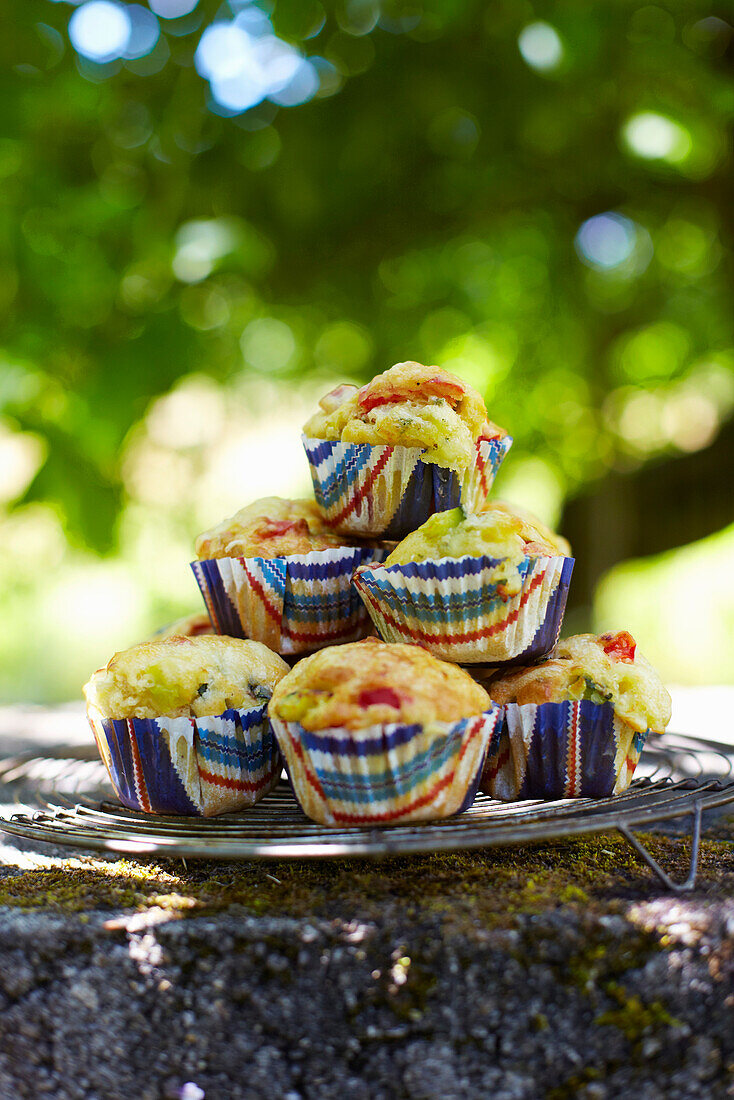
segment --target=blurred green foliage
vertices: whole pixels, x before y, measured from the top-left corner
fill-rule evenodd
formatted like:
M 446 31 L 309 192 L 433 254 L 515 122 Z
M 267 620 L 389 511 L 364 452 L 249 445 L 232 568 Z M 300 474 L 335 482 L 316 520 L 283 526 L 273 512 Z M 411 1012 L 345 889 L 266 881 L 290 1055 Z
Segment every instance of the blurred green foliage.
M 732 162 L 729 136 L 734 107 L 730 9 L 707 0 L 599 0 L 491 0 L 277 0 L 264 4 L 277 34 L 320 62 L 321 86 L 312 101 L 284 109 L 267 102 L 233 118 L 220 114 L 193 62 L 204 28 L 233 15 L 228 6 L 204 0 L 185 19 L 163 20 L 161 41 L 147 58 L 98 66 L 75 55 L 66 30 L 73 6 L 48 0 L 5 0 L 0 155 L 0 458 L 6 442 L 16 465 L 0 493 L 10 511 L 49 504 L 72 544 L 104 554 L 115 548 L 123 524 L 141 523 L 129 454 L 153 401 L 187 375 L 207 376 L 225 388 L 246 376 L 304 385 L 311 374 L 365 378 L 399 360 L 415 357 L 454 369 L 485 392 L 491 416 L 514 435 L 513 463 L 530 462 L 562 500 L 606 473 L 709 444 L 734 407 L 732 287 Z
M 520 450 L 548 459 L 567 491 L 617 465 L 678 445 L 675 432 L 652 424 L 654 444 L 620 424 L 634 386 L 664 390 L 692 375 L 698 388 L 732 363 L 731 158 L 727 136 L 734 109 L 730 30 L 706 0 L 647 5 L 620 0 L 605 3 L 429 0 L 386 4 L 276 0 L 271 10 L 274 29 L 304 50 L 332 62 L 331 77 L 313 102 L 280 110 L 266 103 L 234 119 L 213 114 L 192 58 L 203 28 L 227 10 L 203 0 L 189 19 L 164 22 L 168 59 L 147 76 L 141 60 L 101 67 L 77 59 L 66 35 L 71 6 L 46 0 L 6 0 L 2 99 L 0 304 L 4 314 L 2 409 L 9 425 L 45 440 L 44 461 L 18 501 L 53 500 L 62 511 L 70 537 L 102 551 L 111 547 L 124 488 L 119 458 L 124 439 L 152 399 L 193 369 L 223 381 L 244 367 L 299 379 L 316 365 L 365 377 L 401 358 L 423 357 L 454 365 L 485 390 L 493 417 L 510 428 Z M 573 241 L 583 221 L 610 209 L 630 219 L 642 244 L 627 261 L 605 269 L 583 263 Z M 625 142 L 625 125 L 642 111 L 671 121 L 687 135 L 682 157 L 637 155 Z M 552 24 L 562 45 L 562 59 L 549 71 L 531 67 L 517 49 L 520 32 L 540 19 Z M 714 409 L 716 423 L 728 410 L 728 390 Z

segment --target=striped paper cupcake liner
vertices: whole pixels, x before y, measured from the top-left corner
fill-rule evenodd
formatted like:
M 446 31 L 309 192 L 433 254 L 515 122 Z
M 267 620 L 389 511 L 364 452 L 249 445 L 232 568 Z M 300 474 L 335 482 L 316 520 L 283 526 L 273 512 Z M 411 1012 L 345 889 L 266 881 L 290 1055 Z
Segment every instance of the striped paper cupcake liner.
M 255 804 L 274 787 L 280 776 L 282 760 L 263 705 L 243 710 L 230 709 L 217 716 L 194 718 L 111 719 L 89 709 L 89 719 L 99 751 L 120 801 L 129 808 L 159 814 L 208 816 L 245 809 Z
M 356 568 L 365 561 L 382 560 L 387 553 L 385 549 L 345 547 L 270 559 L 258 558 L 222 558 L 191 562 L 192 567 L 216 631 L 220 634 L 257 640 L 282 654 L 304 653 L 330 645 L 359 640 L 369 632 L 369 619 L 351 580 Z
M 498 799 L 508 801 L 532 798 L 551 800 L 578 797 L 602 798 L 622 792 L 629 786 L 649 731 L 640 733 L 618 715 L 611 703 L 599 704 L 584 700 L 537 704 L 508 704 L 504 707 L 499 736 L 490 748 L 480 786 L 483 791 Z
M 434 513 L 462 505 L 467 512 L 476 513 L 486 500 L 497 472 L 512 443 L 511 437 L 478 441 L 472 465 L 461 473 L 422 460 L 424 451 L 418 448 L 318 440 L 302 436 L 310 467 L 316 501 L 330 526 L 347 533 L 389 539 L 401 539 L 416 529 Z
M 484 761 L 499 724 L 500 708 L 494 707 L 481 715 L 451 723 L 435 723 L 427 726 L 395 724 L 376 725 L 363 730 L 327 729 L 316 733 L 305 730 L 299 723 L 271 719 L 287 768 L 294 794 L 305 814 L 317 823 L 334 826 L 386 825 L 433 820 L 451 816 L 469 808 L 476 795 Z
M 508 594 L 508 564 L 501 559 L 482 557 L 449 558 L 394 566 L 365 565 L 356 572 L 354 582 L 382 639 L 389 642 L 415 642 L 436 656 L 456 663 L 500 665 L 539 658 L 551 650 L 559 636 L 575 559 L 561 556 L 546 558 L 523 558 L 516 569 L 521 581 L 518 591 Z

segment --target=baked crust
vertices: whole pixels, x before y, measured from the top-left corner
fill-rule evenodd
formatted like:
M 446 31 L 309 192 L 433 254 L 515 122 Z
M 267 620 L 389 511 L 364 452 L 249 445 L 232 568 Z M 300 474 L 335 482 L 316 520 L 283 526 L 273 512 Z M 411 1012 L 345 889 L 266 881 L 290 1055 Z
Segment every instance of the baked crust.
M 572 556 L 572 550 L 571 545 L 567 539 L 553 530 L 545 524 L 531 511 L 512 503 L 499 500 L 487 500 L 479 512 L 504 512 L 514 517 L 521 522 L 520 532 L 529 543 L 536 542 L 547 551 L 547 547 L 552 547 L 555 555 Z
M 439 660 L 418 646 L 387 643 L 372 639 L 324 649 L 303 659 L 277 686 L 269 707 L 270 716 L 287 721 L 296 721 L 311 731 L 333 728 L 356 730 L 379 724 L 451 722 L 482 713 L 491 706 L 490 695 L 458 666 Z
M 355 386 L 341 385 L 320 400 L 320 411 L 311 417 L 304 427 L 304 434 L 310 438 L 380 445 L 396 445 L 424 449 L 423 460 L 454 469 L 466 469 L 473 460 L 477 439 L 503 438 L 508 433 L 487 420 L 486 408 L 479 393 L 456 376 L 440 368 L 409 361 L 396 364 L 359 389 Z
M 244 709 L 261 704 L 269 699 L 276 685 L 288 671 L 288 666 L 281 658 L 259 642 L 212 635 L 195 637 L 174 636 L 142 643 L 115 654 L 105 667 L 95 672 L 83 690 L 89 707 L 103 717 L 114 718 L 197 717 L 218 715 L 231 708 Z
M 385 566 L 446 558 L 478 557 L 483 556 L 508 560 L 518 563 L 525 557 L 552 557 L 566 554 L 570 549 L 569 544 L 527 513 L 501 502 L 488 502 L 482 511 L 475 515 L 465 515 L 461 508 L 434 514 L 420 527 L 402 540 L 385 561 Z
M 335 534 L 327 528 L 315 502 L 311 500 L 297 500 L 269 497 L 255 501 L 196 538 L 195 549 L 198 560 L 229 557 L 253 557 L 272 558 L 293 555 L 301 555 L 315 551 L 354 545 L 349 539 Z
M 636 648 L 634 640 L 626 631 L 596 636 L 589 633 L 560 640 L 548 659 L 533 666 L 521 668 L 492 680 L 488 686 L 496 703 L 538 704 L 587 698 L 595 702 L 611 701 L 619 715 L 638 731 L 652 730 L 662 732 L 671 719 L 671 699 L 656 671 Z

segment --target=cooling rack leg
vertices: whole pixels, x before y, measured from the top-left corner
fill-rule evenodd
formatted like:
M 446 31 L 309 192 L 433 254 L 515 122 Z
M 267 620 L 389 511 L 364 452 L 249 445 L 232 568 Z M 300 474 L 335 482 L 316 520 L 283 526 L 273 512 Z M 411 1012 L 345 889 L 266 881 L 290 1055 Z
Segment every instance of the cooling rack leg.
M 692 890 L 695 885 L 697 875 L 700 843 L 702 811 L 701 804 L 697 802 L 692 811 L 691 846 L 689 874 L 683 882 L 677 883 L 663 870 L 655 859 L 624 824 L 618 824 L 618 830 L 631 846 L 657 876 L 666 888 L 675 893 L 682 893 Z

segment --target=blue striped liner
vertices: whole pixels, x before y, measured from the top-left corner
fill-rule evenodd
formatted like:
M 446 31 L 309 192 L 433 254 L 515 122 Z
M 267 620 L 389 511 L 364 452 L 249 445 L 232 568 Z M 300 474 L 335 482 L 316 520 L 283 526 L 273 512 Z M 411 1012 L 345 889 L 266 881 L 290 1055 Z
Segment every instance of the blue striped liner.
M 484 501 L 500 466 L 512 443 L 511 437 L 483 441 L 485 491 L 478 491 L 479 477 L 468 470 L 460 475 L 455 471 L 421 460 L 422 451 L 418 448 L 375 446 L 369 444 L 316 440 L 302 436 L 311 471 L 315 498 L 327 519 L 341 530 L 393 540 L 401 539 L 419 527 L 431 514 L 456 507 L 463 503 L 477 511 L 479 495 Z M 363 494 L 362 486 L 371 469 L 379 463 L 387 450 L 393 450 L 380 479 L 380 489 L 371 488 Z M 340 522 L 338 517 L 358 496 L 361 502 Z
M 554 800 L 570 797 L 606 798 L 612 795 L 619 777 L 616 765 L 618 748 L 617 719 L 614 706 L 610 703 L 598 704 L 588 700 L 504 706 L 499 738 L 488 753 L 481 787 L 493 796 L 520 800 L 532 798 Z M 507 758 L 515 762 L 503 773 L 507 788 L 491 777 L 499 760 Z M 647 737 L 647 732 L 633 735 L 630 757 L 638 758 Z M 569 757 L 573 757 L 575 777 L 574 788 L 570 791 Z M 521 778 L 519 787 L 515 777 L 519 769 Z
M 244 809 L 260 799 L 277 781 L 282 765 L 280 753 L 263 705 L 242 710 L 228 709 L 220 715 L 201 719 L 133 719 L 89 718 L 96 739 L 102 742 L 101 754 L 107 766 L 111 782 L 121 802 L 130 809 L 177 816 L 202 815 L 204 811 L 198 803 L 198 791 L 187 790 L 186 777 L 177 770 L 162 730 L 162 722 L 170 729 L 172 722 L 194 722 L 194 740 L 197 761 L 215 776 L 218 769 L 235 767 L 239 773 L 236 778 L 244 782 L 257 782 L 257 773 L 263 773 L 263 788 L 261 792 L 243 792 L 240 806 L 227 805 L 226 809 Z M 143 788 L 136 778 L 136 754 Z

